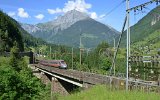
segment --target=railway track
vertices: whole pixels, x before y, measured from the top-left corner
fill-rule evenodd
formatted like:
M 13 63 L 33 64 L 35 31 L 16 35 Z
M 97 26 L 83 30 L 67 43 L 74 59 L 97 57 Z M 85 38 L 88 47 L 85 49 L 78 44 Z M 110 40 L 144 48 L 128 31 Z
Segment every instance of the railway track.
M 85 72 L 74 70 L 72 70 L 68 69 L 68 70 L 56 68 L 51 67 L 47 66 L 45 66 L 37 64 L 33 64 L 30 66 L 34 66 L 42 70 L 46 70 L 45 71 L 53 73 L 62 77 L 66 77 L 80 82 L 80 83 L 91 84 L 89 85 L 105 84 L 118 89 L 125 89 L 125 85 L 126 79 L 121 77 L 108 76 L 104 75 L 97 74 L 93 73 Z M 150 81 L 146 81 L 140 80 L 129 79 L 129 89 L 131 90 L 136 89 L 149 92 L 160 92 L 160 86 L 156 83 L 158 82 L 152 81 L 154 82 Z

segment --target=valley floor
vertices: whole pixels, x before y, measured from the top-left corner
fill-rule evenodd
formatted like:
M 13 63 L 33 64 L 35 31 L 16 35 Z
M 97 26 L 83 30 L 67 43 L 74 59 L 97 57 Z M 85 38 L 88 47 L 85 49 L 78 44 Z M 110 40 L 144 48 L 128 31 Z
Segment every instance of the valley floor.
M 136 91 L 131 91 L 127 92 L 124 90 L 112 90 L 107 87 L 103 85 L 99 85 L 101 86 L 95 86 L 92 88 L 88 90 L 79 92 L 77 93 L 72 94 L 68 96 L 63 96 L 59 97 L 59 99 L 57 100 L 160 100 L 160 95 L 156 93 L 147 93 Z

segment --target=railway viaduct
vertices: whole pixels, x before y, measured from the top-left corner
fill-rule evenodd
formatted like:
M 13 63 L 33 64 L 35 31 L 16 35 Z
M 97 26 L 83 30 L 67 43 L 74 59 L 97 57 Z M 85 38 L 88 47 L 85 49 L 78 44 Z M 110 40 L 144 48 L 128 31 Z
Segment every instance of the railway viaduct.
M 47 66 L 45 66 L 37 64 L 30 64 L 29 66 L 32 70 L 34 75 L 41 79 L 43 83 L 47 84 L 50 83 L 51 83 L 51 89 L 54 94 L 54 92 L 58 93 L 57 92 L 61 94 L 66 95 L 70 93 L 73 90 L 78 87 L 82 87 L 84 89 L 90 88 L 91 86 L 99 84 L 105 84 L 111 87 L 113 87 L 117 89 L 125 89 L 125 87 L 126 79 L 122 77 L 118 77 L 112 76 L 102 75 L 93 73 L 78 71 L 69 69 L 65 70 L 66 69 L 60 69 Z M 129 79 L 129 89 L 139 89 L 143 91 L 151 91 L 160 92 L 160 86 L 157 85 L 159 84 L 155 84 L 151 82 L 143 81 L 138 81 L 133 79 Z
M 28 56 L 29 58 L 29 63 L 31 63 L 27 66 L 30 67 L 32 70 L 34 75 L 42 80 L 43 83 L 47 84 L 51 83 L 51 91 L 53 92 L 57 92 L 61 94 L 66 95 L 70 93 L 73 90 L 78 87 L 82 87 L 82 88 L 86 89 L 94 85 L 99 84 L 105 84 L 111 87 L 113 87 L 119 89 L 125 89 L 126 78 L 125 77 L 121 77 L 102 75 L 88 72 L 84 72 L 75 70 L 67 69 L 68 70 L 63 69 L 60 69 L 47 66 L 45 66 L 37 64 L 32 64 L 35 62 L 35 58 L 33 52 L 20 52 L 20 55 L 23 56 Z M 129 89 L 140 89 L 144 91 L 151 91 L 160 92 L 160 80 L 158 83 L 148 82 L 150 81 L 139 80 L 139 79 L 137 80 L 133 78 L 130 78 L 129 81 L 129 86 L 128 84 Z M 6 56 L 10 56 L 10 53 L 6 52 L 1 53 L 0 51 L 0 55 Z M 159 59 L 157 58 L 156 57 L 156 64 L 158 59 L 159 62 Z M 134 63 L 135 61 L 135 59 L 131 59 L 133 60 Z M 152 62 L 150 63 L 153 63 L 153 61 L 151 60 Z M 142 62 L 141 59 L 140 62 Z M 136 62 L 138 61 L 137 59 Z
M 114 84 L 117 84 L 117 88 L 121 83 L 121 87 L 125 88 L 125 79 L 121 78 L 112 77 L 103 75 L 100 75 L 92 73 L 79 71 L 67 69 L 60 69 L 47 66 L 45 66 L 37 64 L 30 64 L 29 67 L 33 70 L 33 74 L 42 80 L 42 82 L 46 84 L 51 83 L 52 90 L 53 92 L 57 92 L 61 94 L 66 95 L 70 93 L 73 90 L 78 87 L 82 87 L 84 89 L 90 88 L 92 86 L 98 84 L 110 84 L 111 81 L 113 85 Z M 112 81 L 113 80 L 115 81 Z

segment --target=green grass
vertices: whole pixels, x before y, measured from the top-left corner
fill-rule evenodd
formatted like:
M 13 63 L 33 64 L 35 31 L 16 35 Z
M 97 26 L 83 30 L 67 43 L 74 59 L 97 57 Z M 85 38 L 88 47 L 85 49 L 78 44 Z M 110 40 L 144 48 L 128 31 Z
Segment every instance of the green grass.
M 112 90 L 103 85 L 99 85 L 101 86 L 95 86 L 92 88 L 88 90 L 79 92 L 74 94 L 72 94 L 68 96 L 63 96 L 59 97 L 59 99 L 57 100 L 160 100 L 160 95 L 156 93 L 147 93 L 135 91 L 131 91 L 127 92 L 124 90 Z

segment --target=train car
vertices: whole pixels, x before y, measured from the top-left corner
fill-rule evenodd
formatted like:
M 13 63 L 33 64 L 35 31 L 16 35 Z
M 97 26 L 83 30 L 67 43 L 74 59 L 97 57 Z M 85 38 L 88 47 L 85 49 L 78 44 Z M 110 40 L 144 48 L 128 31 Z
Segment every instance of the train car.
M 39 64 L 46 66 L 48 66 L 60 68 L 67 69 L 67 65 L 64 60 L 41 60 L 40 59 Z

